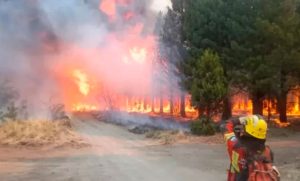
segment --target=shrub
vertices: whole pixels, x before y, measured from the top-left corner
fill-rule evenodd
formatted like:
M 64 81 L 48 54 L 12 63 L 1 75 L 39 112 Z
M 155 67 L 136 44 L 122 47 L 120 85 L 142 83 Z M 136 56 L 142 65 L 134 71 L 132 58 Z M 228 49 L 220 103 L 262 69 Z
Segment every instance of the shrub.
M 18 107 L 15 103 L 19 100 L 19 94 L 17 90 L 12 86 L 10 81 L 6 80 L 7 79 L 0 78 L 0 122 L 3 122 L 9 120 L 16 120 L 18 116 Z
M 215 125 L 212 121 L 205 117 L 203 117 L 198 120 L 195 121 L 190 124 L 191 133 L 195 135 L 206 135 L 204 136 L 210 135 L 214 135 L 216 132 Z
M 190 125 L 190 129 L 192 134 L 198 135 L 202 135 L 202 132 L 203 126 L 199 120 L 195 121 L 193 121 Z
M 52 120 L 60 120 L 69 119 L 67 115 L 66 116 L 65 108 L 64 104 L 54 104 L 50 106 L 51 121 Z
M 221 133 L 222 132 L 221 129 L 221 122 L 216 122 L 218 123 L 212 122 L 214 128 L 216 132 L 217 133 Z
M 6 119 L 14 121 L 17 120 L 18 114 L 18 109 L 13 102 L 11 105 L 7 107 L 7 110 L 5 114 L 4 113 L 4 118 L 6 118 Z

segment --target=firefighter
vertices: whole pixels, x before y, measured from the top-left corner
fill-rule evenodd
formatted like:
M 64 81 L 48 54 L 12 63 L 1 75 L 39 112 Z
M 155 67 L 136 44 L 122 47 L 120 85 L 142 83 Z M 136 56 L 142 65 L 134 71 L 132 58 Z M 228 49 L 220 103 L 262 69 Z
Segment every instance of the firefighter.
M 230 160 L 230 167 L 228 171 L 228 181 L 245 181 L 250 180 L 249 171 L 249 155 L 253 155 L 258 154 L 262 155 L 265 154 L 265 158 L 268 158 L 272 169 L 273 157 L 273 152 L 268 148 L 268 152 L 265 144 L 267 132 L 267 124 L 265 120 L 261 116 L 257 115 L 250 115 L 252 116 L 242 117 L 238 118 L 227 121 L 222 126 Z M 279 173 L 276 169 L 276 173 L 279 177 Z

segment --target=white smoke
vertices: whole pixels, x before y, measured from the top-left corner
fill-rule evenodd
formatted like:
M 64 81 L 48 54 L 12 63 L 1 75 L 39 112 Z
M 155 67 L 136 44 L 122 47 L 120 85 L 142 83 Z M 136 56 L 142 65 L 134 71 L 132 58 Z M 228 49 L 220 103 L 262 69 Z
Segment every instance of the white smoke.
M 86 47 L 94 47 L 98 46 L 104 35 L 108 34 L 107 26 L 100 15 L 99 10 L 97 6 L 89 6 L 88 1 L 78 0 L 65 0 L 58 3 L 52 0 L 41 0 L 38 5 L 41 11 L 45 13 L 45 17 L 48 22 L 48 24 L 52 29 L 56 36 L 62 41 L 70 43 L 74 43 Z
M 30 0 L 26 1 L 14 0 L 5 1 L 0 0 L 0 76 L 8 78 L 19 91 L 22 97 L 26 98 L 30 104 L 32 115 L 44 115 L 49 102 L 59 102 L 62 100 L 60 86 L 53 72 L 60 66 L 76 60 L 81 55 L 73 54 L 71 60 L 64 59 L 65 54 L 75 50 L 70 50 L 64 46 L 73 44 L 79 47 L 89 48 L 112 47 L 107 50 L 122 49 L 122 36 L 129 36 L 122 31 L 141 22 L 145 25 L 142 36 L 148 33 L 152 34 L 158 12 L 164 12 L 171 3 L 169 0 L 135 0 L 127 7 L 122 7 L 118 8 L 117 18 L 113 24 L 107 16 L 99 10 L 99 0 L 64 0 L 60 1 L 48 0 Z M 99 59 L 103 61 L 106 57 L 94 57 L 87 55 L 82 63 L 87 65 L 97 74 L 100 70 L 105 73 L 100 75 L 114 83 L 115 72 L 108 70 L 107 64 L 99 63 Z M 131 20 L 127 24 L 118 16 L 127 11 L 133 11 L 137 16 Z M 115 38 L 116 44 L 111 44 L 107 41 L 106 37 L 112 33 L 120 35 Z M 125 82 L 128 80 L 121 76 L 116 83 L 123 85 L 119 82 Z M 122 67 L 114 66 L 114 71 L 123 72 Z M 102 55 L 109 53 L 118 55 L 122 52 L 104 52 Z M 109 63 L 113 60 L 105 60 Z M 127 87 L 131 88 L 128 84 Z
M 157 12 L 161 12 L 166 13 L 169 6 L 170 8 L 172 4 L 170 0 L 153 0 L 151 7 L 151 9 Z

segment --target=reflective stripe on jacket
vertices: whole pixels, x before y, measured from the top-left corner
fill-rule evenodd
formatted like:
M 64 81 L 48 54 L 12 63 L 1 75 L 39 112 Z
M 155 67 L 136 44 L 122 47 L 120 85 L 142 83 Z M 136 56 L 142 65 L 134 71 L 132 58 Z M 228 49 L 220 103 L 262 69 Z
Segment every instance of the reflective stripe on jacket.
M 243 173 L 246 167 L 246 158 L 245 160 L 246 153 L 245 148 L 241 147 L 237 138 L 234 133 L 234 131 L 235 121 L 227 121 L 225 127 L 224 139 L 225 139 L 230 160 L 230 167 L 228 171 L 228 181 L 232 181 L 241 180 L 245 173 Z

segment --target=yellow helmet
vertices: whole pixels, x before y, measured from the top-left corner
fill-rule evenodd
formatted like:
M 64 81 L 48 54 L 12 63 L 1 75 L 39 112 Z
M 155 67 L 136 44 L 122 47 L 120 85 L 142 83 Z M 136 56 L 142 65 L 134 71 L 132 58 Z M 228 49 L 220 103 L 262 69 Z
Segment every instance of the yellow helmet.
M 247 117 L 246 121 L 245 122 L 245 132 L 254 137 L 258 139 L 266 139 L 267 131 L 267 124 L 265 120 L 258 116 L 254 115 L 255 116 L 251 116 Z

